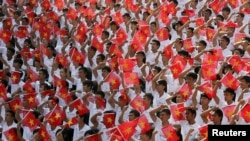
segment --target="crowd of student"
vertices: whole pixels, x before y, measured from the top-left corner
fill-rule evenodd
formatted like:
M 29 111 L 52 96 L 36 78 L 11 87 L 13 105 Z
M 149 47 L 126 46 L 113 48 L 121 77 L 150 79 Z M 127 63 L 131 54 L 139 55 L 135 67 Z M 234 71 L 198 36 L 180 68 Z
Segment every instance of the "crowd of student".
M 250 17 L 250 0 L 113 0 L 1 0 L 0 16 L 0 72 L 1 82 L 0 86 L 1 112 L 1 141 L 27 140 L 40 141 L 91 141 L 99 141 L 103 140 L 116 141 L 182 141 L 207 140 L 207 125 L 238 124 L 249 124 L 250 101 L 250 63 Z

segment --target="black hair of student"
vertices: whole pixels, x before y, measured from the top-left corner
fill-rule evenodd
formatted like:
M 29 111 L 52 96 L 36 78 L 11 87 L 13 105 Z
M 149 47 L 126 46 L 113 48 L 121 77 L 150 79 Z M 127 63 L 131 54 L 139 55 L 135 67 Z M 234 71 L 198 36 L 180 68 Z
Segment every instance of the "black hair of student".
M 154 97 L 152 94 L 153 93 L 147 93 L 143 96 L 145 97 L 151 101 L 150 105 L 152 106 L 153 105 L 153 101 Z
M 87 86 L 90 87 L 91 90 L 93 87 L 93 81 L 89 80 L 87 80 L 83 82 L 83 86 Z
M 109 66 L 105 66 L 102 68 L 102 72 L 104 70 L 108 72 L 109 74 L 111 72 L 111 68 Z
M 235 51 L 239 51 L 240 55 L 240 57 L 244 57 L 243 56 L 245 52 L 246 51 L 240 48 L 236 48 L 233 50 L 233 54 Z
M 124 15 L 123 13 L 123 17 L 128 17 L 130 20 L 131 17 L 129 13 L 125 13 Z
M 224 6 L 226 7 L 223 7 L 221 11 L 225 11 L 229 13 L 231 12 L 231 10 L 228 6 Z
M 159 80 L 157 82 L 158 85 L 162 85 L 165 86 L 164 91 L 167 92 L 167 81 L 163 79 Z
M 97 51 L 97 48 L 93 46 L 92 45 L 89 49 L 95 52 Z
M 99 95 L 102 96 L 100 97 L 104 99 L 105 97 L 105 93 L 102 91 L 95 91 L 97 92 L 94 94 Z
M 12 110 L 7 110 L 6 113 L 10 113 L 10 116 L 14 118 L 15 118 L 15 112 Z
M 103 62 L 105 59 L 106 58 L 104 54 L 101 53 L 96 56 L 100 57 L 100 58 Z
M 222 72 L 224 74 L 226 74 L 226 69 L 232 70 L 233 71 L 232 65 L 228 64 L 227 63 L 224 67 L 223 65 Z
M 172 27 L 176 32 L 177 28 L 176 30 L 176 25 L 178 25 L 182 26 L 184 24 L 180 21 L 178 21 L 173 23 L 172 22 Z
M 243 39 L 249 42 L 250 42 L 250 37 L 246 36 L 244 37 L 243 38 Z
M 198 76 L 197 74 L 193 72 L 189 72 L 186 76 L 186 77 L 190 77 L 194 79 L 195 80 L 197 80 Z
M 203 93 L 200 95 L 200 99 L 203 98 L 208 98 L 206 99 L 210 100 L 212 99 L 208 97 L 207 94 Z
M 110 33 L 108 31 L 104 30 L 103 32 L 102 30 L 102 34 L 104 34 L 108 39 L 110 35 Z
M 178 55 L 184 56 L 185 57 L 189 57 L 190 56 L 188 52 L 184 50 L 180 50 L 182 51 L 178 51 Z
M 134 115 L 136 118 L 139 117 L 140 117 L 140 112 L 134 109 L 132 109 L 129 113 Z
M 181 128 L 177 128 L 176 131 L 177 137 L 178 135 L 178 140 L 176 141 L 183 141 L 183 138 L 181 132 Z
M 50 96 L 48 99 L 48 100 L 52 100 L 55 104 L 58 104 L 59 103 L 59 99 L 58 98 L 54 96 Z
M 242 80 L 249 84 L 249 88 L 250 86 L 250 77 L 246 75 L 244 76 L 239 80 L 243 81 Z
M 84 134 L 85 137 L 88 136 L 96 134 L 100 131 L 98 130 L 100 129 L 95 128 L 87 130 Z
M 86 77 L 88 80 L 92 80 L 92 72 L 90 68 L 84 67 L 82 67 L 78 70 L 83 70 L 86 75 Z
M 160 46 L 161 45 L 159 40 L 153 39 L 152 42 L 156 43 L 156 44 L 159 48 Z
M 224 35 L 225 36 L 220 37 L 223 39 L 227 42 L 227 46 L 230 42 L 230 38 L 229 37 Z
M 158 66 L 154 66 L 153 68 L 159 73 L 162 69 L 162 68 Z
M 23 64 L 23 60 L 20 58 L 15 58 L 13 62 L 14 63 L 18 63 L 20 65 L 20 69 L 21 68 Z
M 153 131 L 156 129 L 152 128 L 150 129 L 144 133 L 150 140 L 152 139 Z
M 189 108 L 187 108 L 186 111 L 188 111 L 193 115 L 195 116 L 193 117 L 196 117 L 196 113 L 197 114 L 195 109 Z
M 88 125 L 89 125 L 89 123 L 90 113 L 86 113 L 82 115 L 81 114 L 80 116 L 78 111 L 75 113 L 81 117 L 79 118 L 83 118 L 83 122 Z
M 209 9 L 205 9 L 205 12 L 208 12 L 210 16 L 212 14 L 212 10 L 208 8 Z
M 4 85 L 6 88 L 8 85 L 8 81 L 5 79 L 1 79 L 1 82 L 0 83 Z
M 147 62 L 146 61 L 146 54 L 142 51 L 140 51 L 135 54 L 140 55 L 144 56 L 143 57 L 143 63 Z
M 233 95 L 233 101 L 235 101 L 236 95 L 236 94 L 234 90 L 230 88 L 227 88 L 222 92 L 227 93 L 231 93 L 229 94 Z
M 170 116 L 171 116 L 171 112 L 170 109 L 166 108 L 165 108 L 163 109 L 162 109 L 158 112 L 156 113 L 157 117 L 160 117 L 160 113 L 165 113 Z
M 221 119 L 220 120 L 221 123 L 223 118 L 223 113 L 221 109 L 217 108 L 219 109 L 214 110 L 214 114 L 218 115 Z
M 207 43 L 205 40 L 200 40 L 199 43 L 203 45 L 203 47 L 204 45 L 206 49 Z
M 38 70 L 44 74 L 42 75 L 46 75 L 45 76 L 46 81 L 49 77 L 49 74 L 47 70 L 43 68 L 42 68 Z
M 13 47 L 10 47 L 6 49 L 8 50 L 13 54 L 15 54 L 15 49 Z
M 65 128 L 62 130 L 63 129 L 58 129 L 56 132 L 56 134 L 61 131 L 62 131 L 62 134 L 64 141 L 73 141 L 73 139 L 74 129 L 70 128 Z

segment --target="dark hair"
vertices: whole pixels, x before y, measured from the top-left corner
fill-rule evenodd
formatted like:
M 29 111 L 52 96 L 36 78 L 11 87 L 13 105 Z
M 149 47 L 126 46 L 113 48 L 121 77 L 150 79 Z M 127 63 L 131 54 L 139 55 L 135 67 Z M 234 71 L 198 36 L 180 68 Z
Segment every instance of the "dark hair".
M 246 81 L 246 83 L 250 84 L 250 77 L 246 75 L 244 76 L 239 80 L 243 81 L 242 80 Z
M 152 106 L 153 105 L 153 101 L 154 97 L 151 93 L 147 93 L 143 96 L 149 99 L 151 101 L 150 105 Z
M 234 90 L 230 88 L 227 88 L 222 92 L 227 93 L 231 93 L 229 94 L 233 95 L 233 101 L 235 101 L 236 95 L 236 94 Z
M 45 74 L 45 78 L 48 79 L 49 75 L 48 71 L 46 69 L 42 68 L 39 70 L 39 71 L 43 73 L 44 76 Z
M 214 109 L 214 114 L 216 114 L 221 118 L 220 121 L 221 123 L 223 118 L 223 113 L 221 109 L 216 109 L 215 111 Z
M 73 139 L 73 137 L 74 129 L 70 128 L 65 128 L 62 130 L 63 129 L 58 129 L 56 132 L 56 134 L 61 131 L 62 131 L 62 134 L 64 141 L 72 141 Z
M 135 54 L 140 55 L 141 55 L 145 58 L 143 58 L 143 63 L 147 62 L 146 61 L 146 54 L 142 51 L 140 51 Z
M 18 63 L 20 66 L 20 68 L 23 64 L 23 60 L 20 58 L 15 58 L 13 62 L 14 63 Z
M 240 57 L 244 57 L 243 56 L 245 52 L 246 51 L 240 48 L 236 48 L 233 50 L 233 54 L 235 51 L 239 51 L 240 55 Z
M 231 9 L 227 6 L 226 6 L 222 8 L 222 11 L 225 11 L 229 13 L 231 12 Z
M 193 115 L 194 115 L 195 118 L 196 116 L 196 110 L 195 110 L 191 108 L 187 108 L 186 111 L 188 111 Z
M 134 109 L 132 109 L 129 113 L 133 114 L 135 117 L 140 117 L 140 112 Z
M 186 77 L 190 77 L 194 79 L 195 80 L 197 80 L 198 76 L 197 74 L 193 72 L 189 72 L 186 76 Z
M 167 92 L 167 81 L 162 79 L 160 80 L 158 80 L 157 83 L 158 85 L 162 85 L 165 86 L 164 91 Z
M 108 72 L 111 72 L 111 68 L 108 66 L 104 66 L 102 69 L 102 71 L 105 70 Z
M 162 68 L 158 66 L 154 66 L 154 69 L 159 73 L 162 69 Z
M 155 43 L 156 43 L 156 44 L 159 48 L 160 44 L 160 41 L 159 41 L 155 39 L 151 41 Z

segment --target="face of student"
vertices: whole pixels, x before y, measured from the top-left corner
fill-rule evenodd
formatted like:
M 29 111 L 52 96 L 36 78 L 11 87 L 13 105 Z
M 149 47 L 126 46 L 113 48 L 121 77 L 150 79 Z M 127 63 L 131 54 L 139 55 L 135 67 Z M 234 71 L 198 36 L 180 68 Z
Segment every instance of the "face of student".
M 241 79 L 240 84 L 241 89 L 245 89 L 249 88 L 249 84 L 244 80 L 242 80 Z

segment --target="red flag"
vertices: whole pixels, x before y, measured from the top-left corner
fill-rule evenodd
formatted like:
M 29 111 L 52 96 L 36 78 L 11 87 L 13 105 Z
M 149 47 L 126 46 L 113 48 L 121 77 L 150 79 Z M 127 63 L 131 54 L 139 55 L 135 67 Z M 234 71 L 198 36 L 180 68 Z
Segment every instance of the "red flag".
M 1 83 L 0 84 L 0 98 L 2 98 L 5 102 L 7 99 L 7 90 L 5 86 Z
M 102 109 L 103 111 L 106 107 L 106 103 L 105 99 L 100 96 L 96 96 L 94 97 L 95 101 L 95 102 L 97 109 Z
M 41 39 L 44 39 L 48 41 L 50 40 L 51 32 L 52 31 L 48 29 L 44 27 L 45 28 L 41 28 L 39 32 L 40 32 L 40 35 Z
M 66 103 L 68 103 L 71 99 L 71 94 L 69 93 L 67 88 L 63 87 L 61 87 L 57 94 L 58 97 L 62 98 L 65 102 Z
M 130 85 L 139 84 L 139 80 L 138 73 L 136 72 L 124 72 L 123 75 L 123 77 L 125 85 Z
M 217 31 L 211 28 L 206 28 L 206 37 L 209 42 L 213 40 L 212 39 L 216 32 Z
M 98 40 L 97 37 L 94 37 L 92 40 L 91 46 L 95 47 L 98 51 L 102 53 L 104 49 L 103 48 L 103 43 Z
M 57 105 L 56 105 L 52 111 L 46 115 L 45 114 L 45 118 L 49 121 L 47 122 L 52 126 L 60 126 L 62 123 L 65 117 L 65 114 L 63 110 Z
M 204 65 L 202 64 L 201 66 L 202 76 L 204 79 L 205 80 L 216 80 L 217 76 L 216 71 L 216 67 L 213 65 Z
M 103 123 L 106 127 L 107 128 L 111 128 L 115 126 L 115 113 L 104 113 L 103 118 Z
M 17 3 L 13 0 L 6 0 L 6 3 L 9 5 L 15 5 Z
M 239 1 L 237 0 L 228 0 L 229 5 L 230 5 L 233 9 L 239 7 Z
M 110 52 L 111 56 L 115 55 L 115 56 L 120 58 L 121 56 L 122 58 L 122 52 L 116 44 L 112 44 L 109 49 L 109 54 Z
M 177 141 L 179 137 L 178 137 L 174 128 L 172 125 L 167 125 L 169 126 L 166 126 L 161 129 L 163 133 L 167 139 L 167 141 Z
M 68 9 L 67 17 L 72 20 L 76 20 L 77 16 L 77 12 L 74 8 L 70 7 Z
M 184 105 L 184 103 L 179 103 L 175 104 L 171 104 L 170 107 L 171 112 L 174 120 L 176 121 L 183 120 L 185 119 L 183 114 L 185 110 Z
M 114 40 L 118 43 L 115 44 L 120 45 L 122 43 L 123 43 L 127 40 L 128 36 L 126 32 L 121 28 L 119 28 L 116 32 L 116 39 L 112 39 Z
M 124 141 L 123 137 L 121 135 L 111 134 L 110 140 L 108 141 Z
M 6 137 L 7 141 L 18 141 L 17 133 L 16 132 L 14 128 L 11 128 L 3 132 L 4 136 Z
M 219 61 L 223 61 L 224 59 L 223 53 L 222 52 L 222 48 L 217 48 L 212 50 L 213 54 L 217 59 Z
M 32 87 L 31 82 L 30 80 L 27 80 L 23 86 L 23 90 L 27 92 L 28 93 L 35 93 L 35 89 Z
M 77 50 L 79 49 L 75 48 L 73 48 L 71 49 L 72 53 L 73 54 L 70 54 L 72 61 L 76 62 L 80 64 L 84 64 L 86 56 L 84 56 L 86 55 L 81 52 Z
M 205 139 L 204 141 L 208 141 L 208 125 L 203 125 L 205 126 L 202 126 L 198 128 L 199 132 Z
M 196 18 L 195 23 L 197 27 L 200 26 L 204 25 L 204 18 L 202 17 L 198 18 Z
M 139 31 L 138 31 L 134 34 L 133 38 L 135 38 L 133 39 L 139 41 L 139 42 L 142 46 L 146 45 L 147 41 L 147 37 L 143 32 Z
M 92 32 L 93 30 L 93 34 L 99 37 L 103 36 L 102 35 L 103 28 L 101 24 L 95 24 L 93 27 Z
M 34 107 L 38 106 L 38 101 L 36 97 L 36 94 L 32 93 L 28 94 L 25 94 L 24 97 L 27 101 L 30 108 L 36 108 Z
M 47 56 L 49 56 L 50 52 L 49 48 L 45 46 L 42 44 L 40 47 L 40 49 L 41 53 Z
M 22 73 L 18 71 L 13 71 L 12 70 L 11 75 L 12 84 L 18 84 L 20 81 Z
M 245 37 L 248 36 L 244 33 L 235 33 L 235 38 L 234 42 L 236 43 L 240 41 Z
M 51 2 L 50 4 L 49 0 L 45 0 L 41 2 L 41 7 L 46 11 L 50 9 L 51 7 Z
M 108 60 L 107 61 L 112 71 L 118 71 L 119 70 L 118 66 L 119 67 L 118 61 L 118 57 L 116 56 L 113 57 Z
M 134 134 L 136 130 L 135 127 L 136 127 L 138 123 L 138 119 L 135 120 L 126 122 L 124 122 L 117 127 L 119 131 L 123 137 L 123 138 L 127 140 Z
M 203 92 L 211 99 L 216 96 L 216 92 L 212 87 L 211 83 L 210 83 L 207 81 L 205 82 L 199 86 L 200 90 Z
M 230 89 L 236 90 L 239 86 L 239 80 L 238 82 L 237 78 L 235 78 L 232 74 L 228 72 L 228 73 L 224 75 L 225 76 L 221 79 L 221 83 L 227 87 L 232 88 Z
M 61 79 L 55 75 L 53 77 L 53 85 L 57 87 L 65 87 L 66 85 L 66 81 Z
M 145 109 L 145 103 L 143 99 L 140 95 L 138 95 L 133 99 L 132 100 L 130 103 L 130 106 L 137 110 L 138 111 L 140 111 L 142 113 Z
M 149 82 L 152 81 L 152 80 L 154 77 L 155 76 L 152 70 L 151 70 L 149 74 L 146 76 L 145 80 Z
M 105 81 L 105 82 L 109 82 L 109 83 L 111 87 L 111 88 L 115 89 L 119 89 L 119 87 L 121 83 L 120 77 L 116 74 L 113 72 L 111 72 L 106 76 Z
M 183 70 L 183 66 L 182 63 L 178 62 L 176 63 L 171 65 L 170 68 L 172 74 L 174 79 L 177 79 L 179 77 Z
M 113 20 L 114 20 L 114 22 L 118 25 L 122 24 L 124 21 L 123 17 L 120 11 L 117 12 L 111 15 Z
M 143 116 L 140 116 L 138 121 L 138 125 L 141 129 L 141 133 L 145 133 L 151 129 L 151 125 L 148 121 L 145 115 L 141 115 Z
M 9 105 L 11 109 L 12 109 L 15 113 L 17 109 L 21 107 L 22 103 L 20 97 L 15 99 L 14 99 L 10 101 L 9 100 Z
M 67 68 L 69 64 L 69 60 L 68 62 L 67 57 L 62 54 L 58 53 L 57 54 L 55 58 L 56 62 L 60 64 L 64 67 Z
M 41 125 L 39 130 L 38 133 L 42 139 L 42 141 L 47 141 L 51 139 L 51 137 L 46 128 L 44 125 Z
M 228 61 L 230 65 L 232 65 L 233 70 L 238 73 L 242 70 L 244 69 L 245 65 L 245 64 L 241 59 L 241 57 L 237 55 L 232 55 L 234 56 L 230 57 Z
M 250 122 L 250 105 L 248 102 L 245 106 L 244 104 L 244 107 L 241 109 L 239 114 L 241 118 L 242 117 L 246 122 Z
M 139 30 L 143 33 L 148 37 L 150 37 L 151 36 L 150 27 L 149 25 L 139 25 Z
M 3 29 L 5 30 L 0 30 L 0 38 L 5 42 L 3 43 L 8 43 L 11 39 L 12 32 L 9 30 L 7 30 Z
M 186 9 L 184 10 L 185 14 L 189 17 L 191 17 L 195 16 L 195 11 L 192 9 Z
M 63 126 L 66 128 L 70 127 L 78 123 L 77 116 L 76 116 L 74 117 L 73 117 L 67 121 L 67 123 Z
M 215 67 L 213 68 L 217 67 L 218 63 L 218 59 L 213 55 L 209 53 L 207 53 L 203 55 L 202 64 L 202 65 L 206 66 L 206 65 L 210 67 Z
M 171 45 L 169 45 L 165 47 L 163 51 L 163 52 L 167 59 L 171 59 L 173 55 L 173 50 Z
M 169 14 L 163 11 L 159 11 L 161 12 L 158 14 L 158 19 L 163 23 L 166 25 L 169 25 L 171 21 L 171 20 L 168 15 Z
M 185 101 L 189 98 L 192 93 L 192 90 L 187 83 L 184 83 L 179 89 L 177 93 L 181 95 Z
M 17 31 L 15 33 L 16 37 L 23 38 L 25 38 L 29 36 L 29 34 L 28 30 L 26 26 L 19 26 Z
M 83 114 L 89 113 L 89 110 L 86 105 L 82 103 L 81 99 L 77 98 L 79 99 L 77 99 L 70 103 L 70 105 L 71 105 L 78 111 L 80 115 L 85 115 Z
M 35 116 L 30 110 L 24 117 L 22 121 L 22 124 L 25 126 L 29 127 L 31 131 L 32 131 L 38 127 L 39 125 L 39 123 L 38 118 L 37 120 Z
M 49 96 L 54 94 L 54 93 L 53 89 L 49 89 L 49 90 L 42 91 L 41 93 L 43 96 L 47 96 L 48 95 Z
M 169 39 L 169 34 L 166 28 L 164 27 L 162 28 L 161 28 L 156 31 L 156 35 L 159 41 L 164 41 L 168 39 Z
M 182 41 L 183 45 L 183 48 L 190 53 L 191 53 L 195 50 L 195 46 L 194 48 L 192 41 L 192 38 L 188 38 Z
M 127 59 L 119 58 L 118 62 L 119 61 L 121 71 L 126 72 L 131 72 L 136 64 L 136 62 L 132 59 Z
M 38 75 L 37 73 L 30 68 L 29 67 L 27 71 L 29 79 L 33 82 L 37 81 L 39 76 Z
M 184 24 L 191 19 L 187 16 L 181 16 L 180 19 L 180 21 Z
M 222 108 L 222 109 L 224 113 L 225 116 L 227 117 L 228 121 L 229 122 L 233 114 L 234 108 L 235 110 L 236 105 L 229 105 Z
M 98 141 L 99 139 L 99 135 L 97 134 L 92 134 L 94 135 L 89 135 L 85 137 L 85 141 Z
M 134 37 L 131 42 L 130 45 L 132 49 L 136 52 L 144 50 L 144 45 L 143 47 L 137 36 L 134 36 Z
M 64 0 L 55 0 L 55 2 L 54 2 L 56 7 L 57 7 L 58 10 L 62 10 L 64 8 L 65 4 Z

